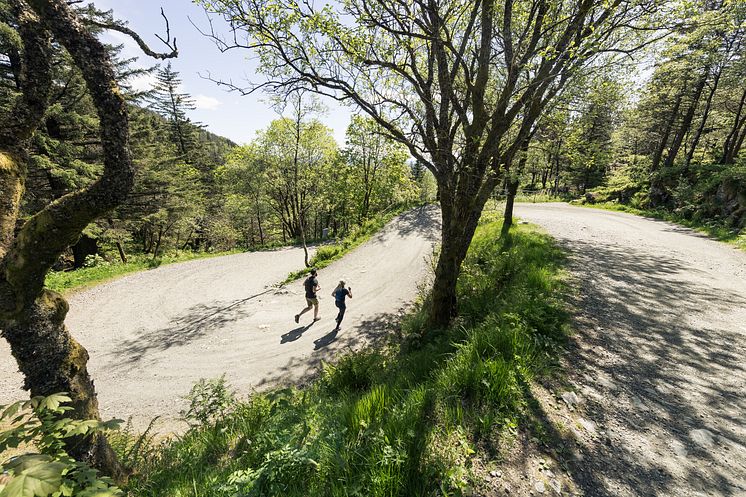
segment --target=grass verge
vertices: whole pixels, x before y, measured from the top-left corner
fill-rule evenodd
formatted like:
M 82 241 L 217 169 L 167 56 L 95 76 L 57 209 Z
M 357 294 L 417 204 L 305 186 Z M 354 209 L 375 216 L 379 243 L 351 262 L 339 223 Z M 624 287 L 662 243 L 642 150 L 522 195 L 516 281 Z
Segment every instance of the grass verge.
M 385 213 L 381 213 L 363 222 L 361 225 L 353 227 L 345 237 L 338 241 L 332 244 L 321 245 L 316 251 L 309 262 L 310 267 L 291 272 L 281 284 L 287 284 L 309 274 L 311 268 L 321 269 L 328 266 L 333 262 L 339 259 L 369 239 L 373 235 L 380 230 L 390 221 L 394 218 L 407 210 L 414 208 L 414 205 L 408 204 L 394 209 Z
M 641 209 L 613 202 L 589 204 L 577 202 L 570 202 L 574 205 L 578 205 L 585 207 L 629 213 L 644 217 L 648 217 L 663 220 L 684 226 L 707 235 L 716 240 L 731 244 L 742 250 L 746 251 L 746 230 L 739 230 L 728 226 L 716 220 L 694 220 L 688 219 L 669 211 L 661 209 Z
M 192 260 L 229 255 L 244 252 L 241 250 L 220 252 L 199 252 L 181 251 L 165 255 L 155 260 L 150 255 L 138 255 L 130 256 L 127 263 L 116 262 L 112 263 L 101 262 L 91 267 L 86 267 L 71 271 L 55 271 L 48 273 L 45 282 L 45 286 L 53 291 L 64 292 L 74 289 L 84 288 L 120 277 L 132 273 L 152 269 L 164 265 Z
M 248 250 L 233 250 L 220 252 L 202 252 L 180 251 L 167 254 L 154 260 L 151 255 L 131 255 L 127 263 L 114 262 L 110 263 L 101 262 L 91 267 L 86 267 L 72 271 L 55 271 L 48 273 L 45 286 L 53 291 L 62 292 L 85 288 L 129 274 L 150 269 L 169 264 L 246 252 Z M 377 216 L 366 221 L 360 226 L 354 227 L 346 237 L 336 243 L 319 247 L 310 262 L 313 267 L 322 268 L 327 266 L 367 240 L 393 218 L 413 206 L 407 205 Z M 310 269 L 304 269 L 291 273 L 283 283 L 294 281 L 308 273 Z M 273 246 L 263 247 L 258 250 L 270 250 L 281 247 L 274 244 Z
M 343 356 L 336 364 L 326 364 L 320 377 L 305 388 L 289 388 L 254 394 L 246 400 L 230 400 L 223 380 L 197 384 L 190 411 L 199 424 L 177 439 L 168 441 L 140 460 L 127 490 L 139 496 L 382 496 L 462 495 L 479 481 L 475 462 L 496 457 L 502 435 L 522 426 L 527 402 L 524 386 L 534 378 L 552 373 L 566 336 L 568 319 L 563 300 L 564 280 L 562 253 L 550 238 L 529 225 L 514 226 L 508 239 L 500 240 L 499 214 L 487 214 L 477 231 L 458 283 L 461 316 L 450 329 L 437 333 L 425 331 L 423 305 L 401 324 L 401 336 L 384 346 Z M 133 454 L 126 444 L 117 443 L 121 451 Z

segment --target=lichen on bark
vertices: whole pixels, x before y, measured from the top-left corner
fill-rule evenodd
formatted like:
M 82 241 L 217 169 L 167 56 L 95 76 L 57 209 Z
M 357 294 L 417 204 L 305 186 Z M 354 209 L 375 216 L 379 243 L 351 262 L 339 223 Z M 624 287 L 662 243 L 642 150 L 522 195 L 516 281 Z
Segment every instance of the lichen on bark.
M 62 296 L 44 289 L 44 277 L 62 252 L 79 237 L 83 229 L 97 217 L 115 207 L 125 198 L 133 183 L 134 171 L 128 147 L 129 131 L 126 104 L 117 86 L 115 72 L 105 47 L 85 28 L 67 2 L 59 0 L 10 0 L 21 43 L 19 58 L 21 65 L 16 82 L 20 92 L 11 116 L 0 116 L 0 333 L 9 343 L 25 382 L 25 387 L 34 396 L 67 391 L 73 401 L 71 414 L 79 419 L 100 419 L 94 384 L 87 370 L 88 353 L 69 333 L 64 323 L 68 305 Z M 81 71 L 98 112 L 104 153 L 104 171 L 101 177 L 89 187 L 62 197 L 32 216 L 16 231 L 19 207 L 24 188 L 28 142 L 44 115 L 51 86 L 51 36 L 67 50 Z M 81 437 L 68 444 L 68 450 L 76 459 L 87 461 L 121 482 L 124 473 L 112 449 L 100 434 L 93 437 Z

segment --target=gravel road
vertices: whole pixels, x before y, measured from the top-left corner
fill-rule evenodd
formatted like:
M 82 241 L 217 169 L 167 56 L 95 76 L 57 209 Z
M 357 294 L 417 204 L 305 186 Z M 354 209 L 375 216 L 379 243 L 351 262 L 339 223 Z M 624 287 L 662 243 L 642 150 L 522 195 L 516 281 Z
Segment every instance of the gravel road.
M 319 271 L 321 320 L 311 324 L 312 313 L 306 313 L 296 325 L 293 316 L 306 305 L 301 280 L 278 289 L 273 286 L 303 264 L 302 250 L 296 248 L 265 252 L 254 252 L 176 264 L 124 277 L 71 295 L 67 323 L 73 335 L 90 351 L 89 367 L 96 384 L 103 418 L 132 418 L 134 426 L 141 428 L 154 416 L 161 415 L 161 429 L 178 429 L 178 413 L 185 405 L 183 397 L 199 378 L 215 378 L 224 373 L 237 392 L 246 393 L 264 386 L 302 380 L 316 372 L 321 361 L 339 351 L 373 341 L 382 334 L 383 328 L 416 298 L 419 285 L 428 273 L 428 260 L 439 237 L 439 210 L 431 206 L 404 213 L 344 258 Z M 4 341 L 0 345 L 0 404 L 26 397 L 20 389 L 21 377 Z M 354 290 L 340 333 L 334 333 L 336 310 L 331 292 L 341 278 Z
M 626 214 L 555 204 L 516 204 L 516 216 L 542 226 L 570 252 L 570 268 L 579 285 L 577 331 L 568 362 L 570 387 L 577 395 L 564 395 L 573 407 L 570 419 L 554 433 L 572 447 L 567 466 L 578 493 L 588 496 L 676 496 L 746 496 L 746 254 L 680 226 Z
M 676 225 L 625 214 L 553 204 L 516 204 L 516 216 L 542 226 L 570 252 L 570 269 L 578 285 L 576 333 L 569 358 L 570 412 L 564 427 L 557 426 L 553 436 L 572 449 L 562 455 L 573 493 L 590 497 L 663 496 L 746 496 L 746 254 Z M 172 428 L 185 395 L 195 380 L 225 374 L 240 393 L 271 384 L 301 380 L 316 372 L 320 361 L 341 350 L 374 341 L 385 325 L 417 295 L 417 285 L 428 274 L 427 259 L 438 236 L 438 211 L 433 207 L 406 213 L 346 257 L 320 272 L 322 320 L 310 326 L 310 314 L 297 326 L 292 317 L 304 304 L 301 281 L 279 290 L 270 287 L 299 265 L 302 255 L 298 249 L 243 254 L 174 265 L 130 276 L 72 295 L 68 323 L 74 335 L 88 348 L 104 417 L 131 417 L 139 427 L 153 416 L 163 414 Z M 3 341 L 0 346 L 0 404 L 24 396 L 13 361 Z M 342 332 L 333 333 L 335 309 L 329 293 L 341 277 L 354 288 Z

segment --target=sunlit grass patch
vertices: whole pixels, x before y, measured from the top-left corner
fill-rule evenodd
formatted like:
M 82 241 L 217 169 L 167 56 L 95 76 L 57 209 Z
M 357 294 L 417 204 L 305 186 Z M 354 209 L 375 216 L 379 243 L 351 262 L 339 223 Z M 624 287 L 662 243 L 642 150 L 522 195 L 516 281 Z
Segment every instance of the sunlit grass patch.
M 96 284 L 111 280 L 124 275 L 156 268 L 161 266 L 175 263 L 234 254 L 243 252 L 240 250 L 221 252 L 207 252 L 177 251 L 168 253 L 154 260 L 151 255 L 133 255 L 129 257 L 127 263 L 117 262 L 108 262 L 100 258 L 91 266 L 69 271 L 53 271 L 48 274 L 45 281 L 45 286 L 53 291 L 62 292 L 83 288 Z
M 548 237 L 529 225 L 516 225 L 507 239 L 500 237 L 499 216 L 488 212 L 477 232 L 458 284 L 461 316 L 450 329 L 436 333 L 425 330 L 422 308 L 406 317 L 400 331 L 404 338 L 386 347 L 349 354 L 323 367 L 319 379 L 303 389 L 289 388 L 256 394 L 236 402 L 226 414 L 194 428 L 159 449 L 157 456 L 139 465 L 128 490 L 138 496 L 347 496 L 351 495 L 382 496 L 459 495 L 474 483 L 473 456 L 498 442 L 500 433 L 520 425 L 527 401 L 523 385 L 537 377 L 551 373 L 566 336 L 567 317 L 563 300 L 562 253 Z M 206 405 L 212 405 L 204 388 L 199 391 Z M 222 390 L 216 387 L 216 398 L 223 398 Z
M 361 225 L 352 227 L 345 237 L 331 244 L 323 245 L 318 247 L 309 262 L 309 267 L 290 273 L 283 283 L 289 283 L 309 274 L 311 268 L 320 269 L 326 267 L 366 241 L 372 236 L 379 231 L 391 220 L 413 206 L 411 205 L 406 205 L 378 215 L 364 221 Z

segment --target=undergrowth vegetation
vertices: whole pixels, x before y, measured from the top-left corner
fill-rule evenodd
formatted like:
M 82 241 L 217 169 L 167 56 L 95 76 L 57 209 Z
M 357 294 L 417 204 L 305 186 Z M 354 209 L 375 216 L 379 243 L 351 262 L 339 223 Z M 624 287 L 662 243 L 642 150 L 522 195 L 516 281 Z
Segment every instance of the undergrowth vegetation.
M 109 478 L 103 476 L 85 463 L 76 460 L 67 453 L 67 446 L 74 443 L 76 437 L 91 436 L 116 428 L 119 421 L 77 420 L 66 416 L 74 409 L 68 405 L 72 399 L 64 394 L 57 394 L 46 397 L 35 397 L 27 401 L 22 401 L 6 406 L 0 406 L 0 497 L 43 497 L 47 496 L 116 497 L 124 495 Z
M 400 335 L 393 332 L 389 344 L 344 356 L 334 364 L 325 364 L 318 380 L 303 388 L 278 389 L 226 402 L 227 389 L 222 379 L 199 383 L 190 407 L 190 418 L 202 421 L 183 435 L 162 444 L 146 458 L 129 458 L 138 461 L 127 490 L 137 496 L 397 496 L 462 495 L 475 478 L 474 455 L 487 460 L 496 456 L 501 436 L 521 425 L 527 400 L 526 386 L 534 377 L 551 372 L 566 335 L 566 316 L 562 300 L 563 278 L 561 253 L 549 238 L 528 225 L 515 226 L 508 239 L 500 239 L 500 227 L 496 214 L 487 214 L 476 234 L 458 284 L 461 316 L 451 328 L 437 332 L 423 329 L 425 301 L 401 323 Z M 213 388 L 217 399 L 210 399 Z M 218 405 L 219 415 L 211 411 Z
M 414 205 L 410 203 L 381 213 L 364 221 L 359 225 L 353 226 L 345 237 L 331 244 L 322 245 L 318 247 L 309 262 L 309 267 L 290 273 L 283 283 L 288 283 L 297 280 L 310 272 L 311 268 L 320 269 L 326 267 L 366 241 L 373 235 L 384 227 L 391 220 Z

